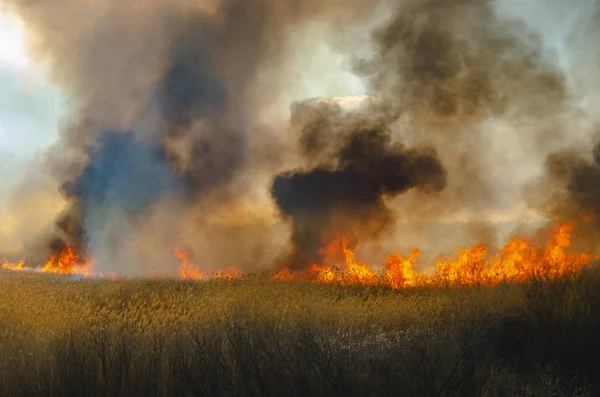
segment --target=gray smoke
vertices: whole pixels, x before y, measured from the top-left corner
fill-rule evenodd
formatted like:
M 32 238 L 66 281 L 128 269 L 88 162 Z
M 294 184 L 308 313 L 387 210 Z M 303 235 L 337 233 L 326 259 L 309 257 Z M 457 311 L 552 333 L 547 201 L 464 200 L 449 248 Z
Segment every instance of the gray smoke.
M 269 260 L 273 231 L 265 221 L 256 222 L 244 212 L 255 193 L 254 179 L 281 161 L 283 153 L 271 130 L 260 118 L 261 106 L 268 102 L 257 88 L 263 70 L 276 69 L 286 43 L 308 20 L 317 19 L 345 23 L 357 22 L 374 7 L 368 1 L 355 1 L 350 9 L 345 2 L 288 1 L 236 0 L 191 3 L 182 1 L 134 2 L 103 1 L 91 5 L 72 0 L 63 0 L 53 5 L 22 0 L 9 1 L 9 7 L 24 19 L 31 30 L 33 46 L 39 56 L 49 62 L 53 77 L 71 97 L 74 110 L 58 144 L 49 154 L 49 166 L 68 207 L 57 217 L 55 233 L 48 236 L 50 250 L 58 250 L 69 244 L 92 259 L 99 270 L 142 274 L 164 262 L 173 261 L 171 250 L 174 244 L 184 244 L 206 270 L 227 265 L 249 266 L 253 262 Z M 282 154 L 270 154 L 261 162 L 259 149 L 268 145 Z M 269 211 L 264 204 L 257 210 L 262 216 Z M 240 218 L 232 220 L 230 214 L 241 214 Z
M 521 20 L 502 11 L 502 2 L 467 0 L 329 1 L 303 0 L 127 1 L 106 0 L 98 2 L 7 0 L 8 8 L 22 17 L 30 30 L 30 41 L 40 60 L 49 64 L 53 79 L 68 94 L 72 108 L 58 144 L 48 153 L 46 168 L 52 175 L 66 203 L 52 230 L 42 234 L 53 250 L 69 243 L 93 259 L 101 271 L 112 266 L 116 272 L 146 274 L 149 268 L 172 268 L 171 245 L 183 244 L 201 266 L 210 269 L 234 264 L 249 269 L 271 265 L 290 238 L 298 257 L 289 258 L 297 267 L 316 258 L 319 246 L 332 235 L 345 234 L 356 242 L 375 241 L 382 253 L 416 244 L 438 252 L 477 241 L 483 232 L 487 241 L 496 242 L 494 217 L 518 218 L 525 208 L 522 190 L 543 172 L 547 155 L 588 142 L 595 109 L 587 103 L 586 79 L 569 77 L 539 32 Z M 320 72 L 331 69 L 331 62 L 343 63 L 364 86 L 371 99 L 354 111 L 349 104 L 306 100 L 307 86 L 315 85 L 334 95 L 349 79 L 330 82 Z M 570 35 L 570 40 L 590 46 L 594 41 L 596 13 L 590 12 L 580 34 Z M 597 58 L 593 54 L 571 54 L 583 76 L 592 76 Z M 539 8 L 540 19 L 561 8 L 554 4 Z M 461 232 L 438 232 L 456 221 Z M 290 120 L 280 113 L 295 99 Z M 330 55 L 321 55 L 323 46 L 330 48 Z

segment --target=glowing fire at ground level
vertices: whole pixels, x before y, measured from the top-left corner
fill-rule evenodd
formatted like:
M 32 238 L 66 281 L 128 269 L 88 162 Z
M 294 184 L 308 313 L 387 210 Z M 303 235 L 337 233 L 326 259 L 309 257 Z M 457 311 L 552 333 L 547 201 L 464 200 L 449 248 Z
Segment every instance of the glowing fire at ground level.
M 383 285 L 398 289 L 408 287 L 445 284 L 472 285 L 474 284 L 493 285 L 503 282 L 523 282 L 535 277 L 556 278 L 583 270 L 600 257 L 584 253 L 570 253 L 566 251 L 570 244 L 570 238 L 576 224 L 572 222 L 559 225 L 555 227 L 545 247 L 536 247 L 527 239 L 518 237 L 511 240 L 497 253 L 490 253 L 484 244 L 480 244 L 468 249 L 459 249 L 457 258 L 445 257 L 435 261 L 435 272 L 431 275 L 414 270 L 420 255 L 420 250 L 414 248 L 406 258 L 397 253 L 392 253 L 380 269 L 375 269 L 368 265 L 355 260 L 355 254 L 344 237 L 331 241 L 322 251 L 324 259 L 321 264 L 312 264 L 308 270 L 298 271 L 285 268 L 270 277 L 275 280 L 288 280 L 299 279 L 324 283 L 336 283 L 348 285 Z M 118 277 L 111 273 L 106 276 L 100 273 L 94 272 L 93 264 L 74 252 L 71 248 L 67 247 L 58 255 L 51 257 L 43 267 L 36 268 L 28 267 L 23 261 L 17 262 L 2 261 L 1 269 L 17 271 L 33 271 L 44 273 L 106 278 L 114 280 Z M 241 278 L 246 274 L 242 271 L 235 268 L 228 268 L 208 275 L 202 271 L 200 267 L 192 263 L 187 252 L 176 246 L 173 254 L 180 262 L 177 273 L 166 277 L 188 280 L 223 279 Z M 341 265 L 337 265 L 337 259 L 341 259 Z
M 345 265 L 341 267 L 313 264 L 308 272 L 294 272 L 289 269 L 284 269 L 272 277 L 276 279 L 290 279 L 301 278 L 328 283 L 383 285 L 398 288 L 429 285 L 450 284 L 471 285 L 475 284 L 492 285 L 504 282 L 523 282 L 533 277 L 556 278 L 583 270 L 599 257 L 582 253 L 569 253 L 564 250 L 570 245 L 570 237 L 576 223 L 566 223 L 556 227 L 551 235 L 547 244 L 544 248 L 535 247 L 529 240 L 517 237 L 511 240 L 497 254 L 490 254 L 485 245 L 480 244 L 468 249 L 458 249 L 459 255 L 455 258 L 446 257 L 435 261 L 435 273 L 431 275 L 413 270 L 421 254 L 418 249 L 412 250 L 406 258 L 396 253 L 391 254 L 380 270 L 376 271 L 366 264 L 356 261 L 354 252 L 348 248 L 346 239 L 336 240 L 323 251 L 325 265 L 339 251 L 343 254 Z
M 24 261 L 20 261 L 16 263 L 4 260 L 1 266 L 2 269 L 18 271 L 36 271 L 42 273 L 55 274 L 70 275 L 93 276 L 92 267 L 91 262 L 83 259 L 80 255 L 76 254 L 72 248 L 67 246 L 60 254 L 51 256 L 44 266 L 37 268 L 33 268 L 26 265 Z

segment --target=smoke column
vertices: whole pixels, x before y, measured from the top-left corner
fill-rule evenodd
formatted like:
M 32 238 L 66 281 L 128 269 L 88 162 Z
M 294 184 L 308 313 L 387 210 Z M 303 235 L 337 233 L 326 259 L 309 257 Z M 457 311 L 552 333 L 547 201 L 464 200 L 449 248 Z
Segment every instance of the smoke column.
M 312 0 L 100 1 L 62 0 L 50 3 L 27 0 L 7 0 L 8 9 L 21 17 L 29 27 L 32 50 L 51 70 L 53 80 L 67 92 L 72 107 L 58 144 L 47 153 L 42 172 L 49 173 L 66 205 L 53 226 L 27 238 L 29 250 L 42 245 L 52 252 L 68 243 L 92 258 L 99 271 L 144 275 L 156 267 L 172 268 L 172 244 L 183 244 L 206 270 L 234 264 L 251 270 L 269 266 L 292 246 L 289 264 L 298 268 L 319 259 L 319 250 L 328 239 L 344 235 L 360 246 L 377 245 L 372 257 L 379 261 L 379 253 L 419 246 L 432 255 L 476 242 L 481 236 L 496 241 L 496 218 L 520 221 L 533 212 L 546 220 L 558 211 L 538 211 L 540 206 L 525 199 L 541 177 L 554 175 L 554 153 L 580 149 L 592 141 L 595 114 L 588 88 L 598 64 L 594 54 L 569 54 L 579 78 L 571 77 L 539 32 L 520 19 L 501 10 L 511 1 L 442 0 L 318 1 Z M 358 105 L 339 100 L 307 98 L 315 85 L 330 96 L 355 83 L 367 95 Z M 593 43 L 597 29 L 592 16 L 579 30 L 563 34 L 574 43 Z M 587 181 L 564 188 L 577 209 L 594 194 L 580 194 Z M 589 159 L 569 167 L 569 176 L 594 174 L 596 165 Z M 539 5 L 540 19 L 561 7 Z M 587 15 L 597 15 L 595 2 L 590 2 Z M 22 186 L 36 184 L 36 178 L 28 178 Z
M 502 214 L 509 218 L 528 211 L 521 190 L 535 179 L 547 154 L 563 145 L 568 135 L 567 125 L 574 113 L 564 72 L 546 50 L 540 36 L 522 21 L 501 14 L 492 2 L 467 0 L 459 1 L 408 0 L 392 4 L 393 15 L 372 31 L 373 51 L 369 56 L 355 58 L 354 71 L 368 82 L 372 96 L 384 99 L 356 111 L 349 117 L 334 105 L 312 104 L 312 113 L 292 108 L 292 121 L 303 158 L 301 168 L 275 177 L 272 192 L 280 211 L 292 221 L 292 262 L 318 261 L 318 251 L 328 239 L 344 235 L 358 241 L 373 238 L 384 245 L 383 252 L 433 245 L 433 254 L 480 242 L 496 245 L 495 228 L 489 219 Z M 395 189 L 385 186 L 391 173 Z M 395 231 L 390 226 L 395 221 L 402 223 Z M 385 257 L 376 255 L 375 260 L 382 261 Z
M 393 212 L 385 205 L 385 198 L 394 197 L 412 188 L 433 192 L 443 189 L 446 184 L 446 175 L 436 153 L 428 148 L 416 149 L 405 148 L 401 143 L 392 143 L 387 117 L 377 117 L 371 120 L 360 114 L 368 115 L 379 110 L 364 108 L 359 110 L 357 115 L 344 115 L 341 106 L 335 103 L 322 101 L 312 105 L 316 109 L 310 109 L 311 103 L 297 105 L 296 113 L 314 113 L 304 115 L 306 125 L 301 128 L 301 150 L 308 159 L 323 159 L 312 169 L 286 172 L 276 176 L 272 186 L 272 194 L 281 211 L 292 220 L 292 241 L 293 249 L 289 264 L 294 267 L 301 267 L 320 262 L 319 250 L 334 238 L 345 237 L 354 242 L 376 237 L 387 229 L 393 221 Z M 292 118 L 302 118 L 295 113 Z
M 197 253 L 205 268 L 236 264 L 242 251 L 248 262 L 265 255 L 271 231 L 267 222 L 245 227 L 243 219 L 218 221 L 222 213 L 243 213 L 255 191 L 253 179 L 281 160 L 272 154 L 262 162 L 259 153 L 264 145 L 277 145 L 273 130 L 261 121 L 260 113 L 267 102 L 264 90 L 259 91 L 261 71 L 276 70 L 280 54 L 286 51 L 285 44 L 309 19 L 356 23 L 374 7 L 366 1 L 355 1 L 351 9 L 342 1 L 329 2 L 327 6 L 311 1 L 261 1 L 257 0 L 130 2 L 102 1 L 92 4 L 75 0 L 64 0 L 52 5 L 16 0 L 8 2 L 9 9 L 22 17 L 31 31 L 30 40 L 40 59 L 49 64 L 56 82 L 65 88 L 73 104 L 72 116 L 66 124 L 59 144 L 48 153 L 48 166 L 66 202 L 66 208 L 57 218 L 55 232 L 45 233 L 49 248 L 56 251 L 68 243 L 92 259 L 97 270 L 141 274 L 163 262 L 171 261 L 173 243 L 183 243 Z M 270 212 L 267 202 L 258 206 L 263 217 Z M 239 245 L 229 251 L 232 235 Z M 267 184 L 262 195 L 269 197 Z

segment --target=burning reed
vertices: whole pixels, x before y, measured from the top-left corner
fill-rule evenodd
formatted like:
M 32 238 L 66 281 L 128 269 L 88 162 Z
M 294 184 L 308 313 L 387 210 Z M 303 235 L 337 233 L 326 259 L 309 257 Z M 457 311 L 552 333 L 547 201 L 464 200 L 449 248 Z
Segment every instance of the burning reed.
M 81 280 L 76 283 L 55 275 L 0 271 L 0 288 L 4 295 L 0 303 L 0 396 L 117 396 L 140 395 L 175 396 L 282 396 L 330 395 L 415 396 L 486 396 L 560 394 L 592 396 L 599 392 L 595 377 L 598 370 L 600 319 L 588 314 L 600 311 L 600 276 L 596 267 L 552 280 L 538 279 L 531 283 L 462 288 L 431 286 L 401 290 L 373 286 L 321 284 L 298 280 L 283 283 L 262 277 L 192 283 L 161 280 Z
M 539 278 L 551 280 L 579 273 L 592 265 L 599 257 L 583 253 L 572 253 L 567 251 L 576 223 L 572 222 L 555 227 L 545 247 L 540 249 L 526 239 L 517 237 L 508 242 L 497 254 L 489 253 L 485 245 L 480 244 L 468 249 L 461 249 L 457 258 L 445 257 L 437 259 L 435 263 L 435 272 L 432 276 L 415 270 L 421 253 L 418 249 L 411 251 L 408 257 L 404 258 L 397 253 L 391 254 L 380 270 L 356 260 L 354 251 L 350 248 L 347 238 L 334 239 L 320 254 L 324 257 L 319 263 L 313 263 L 308 270 L 296 270 L 286 267 L 270 277 L 274 280 L 287 280 L 300 279 L 323 283 L 370 285 L 389 286 L 396 289 L 432 285 L 492 285 L 508 282 L 526 282 Z M 34 272 L 104 278 L 103 274 L 93 272 L 93 265 L 74 253 L 68 245 L 58 256 L 52 256 L 42 268 L 27 267 L 23 261 L 15 263 L 5 261 L 0 267 L 5 270 L 22 271 L 30 270 Z M 245 277 L 246 273 L 239 269 L 231 267 L 208 274 L 191 261 L 189 253 L 176 246 L 173 255 L 181 262 L 176 273 L 162 274 L 162 277 L 190 280 L 219 279 L 224 278 L 229 279 Z M 157 277 L 156 272 L 152 272 L 146 276 Z M 109 277 L 114 280 L 117 276 L 110 273 Z
M 515 221 L 532 212 L 551 225 L 578 221 L 581 211 L 595 210 L 595 190 L 586 188 L 598 177 L 600 165 L 588 158 L 592 155 L 571 150 L 570 136 L 577 117 L 592 116 L 579 106 L 587 94 L 575 90 L 565 72 L 547 50 L 539 31 L 503 11 L 497 2 L 462 0 L 345 1 L 246 0 L 130 2 L 104 0 L 94 7 L 78 0 L 60 0 L 57 6 L 23 0 L 6 0 L 8 10 L 20 16 L 29 30 L 32 51 L 47 63 L 51 77 L 73 104 L 55 146 L 45 154 L 41 173 L 52 179 L 52 190 L 61 210 L 46 216 L 38 227 L 19 217 L 28 212 L 20 191 L 11 192 L 6 208 L 20 229 L 0 241 L 0 253 L 17 261 L 4 267 L 21 268 L 20 260 L 67 274 L 76 263 L 77 273 L 98 273 L 142 277 L 152 273 L 177 274 L 182 261 L 173 255 L 173 246 L 181 246 L 201 270 L 184 265 L 185 278 L 199 278 L 226 268 L 249 272 L 290 268 L 291 272 L 315 274 L 313 265 L 329 268 L 324 252 L 345 237 L 347 250 L 374 244 L 390 250 L 419 248 L 426 258 L 485 242 L 487 255 L 479 248 L 461 256 L 490 256 L 498 229 L 490 224 L 485 241 L 474 241 L 474 227 L 501 215 Z M 442 223 L 463 222 L 451 248 L 438 249 L 434 232 L 420 227 L 420 222 Z M 596 256 L 596 221 L 577 226 L 572 248 Z M 483 278 L 513 278 L 514 271 L 492 257 Z M 541 170 L 556 193 L 551 203 L 522 199 L 524 189 L 543 197 L 548 186 L 538 180 Z M 388 259 L 387 272 L 401 273 L 416 261 L 416 251 L 406 260 L 398 253 Z M 39 197 L 36 178 L 23 180 L 28 197 Z M 414 234 L 427 245 L 407 247 L 400 234 Z M 360 86 L 361 96 L 337 96 L 355 93 L 339 92 L 351 80 Z M 340 82 L 333 89 L 313 94 L 302 83 L 327 88 L 329 79 Z M 329 48 L 326 57 L 306 57 L 322 46 Z M 298 72 L 310 64 L 320 71 L 311 77 Z M 340 67 L 329 75 L 319 72 L 332 63 Z M 537 253 L 532 261 L 548 261 L 549 255 Z M 396 274 L 386 278 L 401 280 L 407 277 Z M 597 34 L 590 26 L 584 37 Z
M 600 163 L 597 130 L 597 1 L 577 6 L 572 38 L 588 44 L 585 65 L 562 66 L 536 29 L 502 9 L 502 1 L 456 0 L 273 0 L 159 1 L 3 0 L 8 10 L 20 16 L 29 30 L 33 52 L 48 65 L 52 82 L 61 87 L 72 105 L 55 146 L 46 152 L 42 163 L 3 204 L 12 221 L 0 232 L 0 253 L 16 260 L 4 260 L 0 279 L 0 396 L 210 396 L 403 395 L 407 396 L 550 395 L 598 395 L 600 278 L 594 264 L 599 257 Z M 499 219 L 510 220 L 514 231 L 498 251 Z M 362 257 L 361 248 L 373 245 L 388 258 Z M 457 224 L 461 233 L 435 233 L 447 223 Z M 48 211 L 31 223 L 28 209 L 40 207 Z M 61 205 L 43 206 L 49 196 Z

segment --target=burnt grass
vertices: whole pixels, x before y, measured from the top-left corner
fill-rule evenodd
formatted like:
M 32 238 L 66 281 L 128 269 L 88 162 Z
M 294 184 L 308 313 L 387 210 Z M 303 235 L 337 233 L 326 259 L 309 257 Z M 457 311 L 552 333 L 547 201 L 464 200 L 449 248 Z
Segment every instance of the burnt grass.
M 380 287 L 327 285 L 296 281 L 271 281 L 265 276 L 251 276 L 241 280 L 201 282 L 145 280 L 72 280 L 54 276 L 9 272 L 0 272 L 0 396 L 88 396 L 479 396 L 600 396 L 600 271 L 596 268 L 557 280 L 534 279 L 524 284 L 503 284 L 492 287 L 474 286 L 467 287 L 445 286 L 396 290 Z

